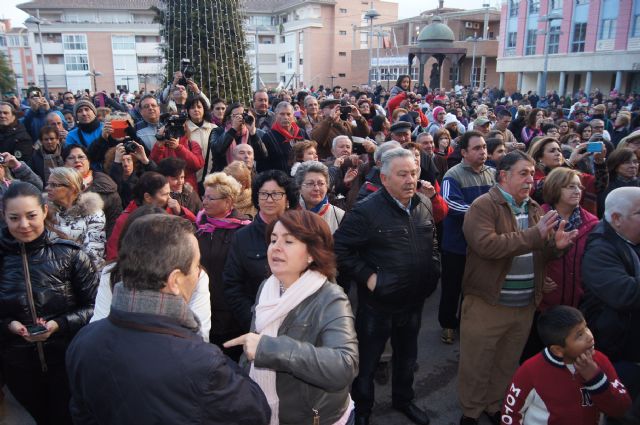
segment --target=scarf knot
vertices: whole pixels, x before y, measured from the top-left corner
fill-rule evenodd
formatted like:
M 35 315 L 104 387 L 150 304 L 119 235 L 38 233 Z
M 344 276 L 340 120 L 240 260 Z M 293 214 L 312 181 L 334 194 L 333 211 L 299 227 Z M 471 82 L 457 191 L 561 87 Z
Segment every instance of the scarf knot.
M 300 135 L 300 129 L 296 123 L 294 122 L 291 123 L 291 128 L 292 129 L 288 130 L 283 127 L 277 122 L 272 125 L 271 129 L 276 132 L 280 134 L 284 137 L 284 144 L 292 141 L 301 140 L 305 139 Z

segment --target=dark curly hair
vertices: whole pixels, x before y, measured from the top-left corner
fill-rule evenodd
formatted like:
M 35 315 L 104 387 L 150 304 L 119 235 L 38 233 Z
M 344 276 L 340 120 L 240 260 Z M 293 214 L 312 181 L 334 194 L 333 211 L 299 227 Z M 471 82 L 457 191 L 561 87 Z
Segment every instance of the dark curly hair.
M 286 194 L 286 198 L 289 204 L 289 209 L 294 209 L 298 206 L 299 198 L 299 191 L 293 179 L 286 175 L 287 174 L 280 170 L 267 170 L 257 175 L 254 180 L 252 186 L 252 201 L 255 208 L 259 210 L 258 193 L 260 188 L 268 181 L 274 181 L 276 184 L 284 189 Z

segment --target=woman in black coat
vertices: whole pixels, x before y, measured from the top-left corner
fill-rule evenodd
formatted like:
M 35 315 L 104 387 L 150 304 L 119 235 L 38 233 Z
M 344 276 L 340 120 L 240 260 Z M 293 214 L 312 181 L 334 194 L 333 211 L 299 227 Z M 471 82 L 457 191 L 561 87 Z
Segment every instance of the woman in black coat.
M 201 263 L 209 277 L 209 288 L 211 299 L 211 328 L 209 336 L 209 341 L 219 346 L 223 352 L 237 362 L 242 352 L 241 346 L 228 349 L 223 347 L 223 343 L 242 334 L 242 331 L 229 306 L 225 299 L 222 277 L 224 266 L 233 236 L 237 231 L 252 222 L 238 213 L 233 206 L 242 189 L 241 185 L 232 177 L 222 172 L 209 174 L 204 181 L 203 209 L 197 213 L 196 221 L 197 231 L 196 236 L 199 244 L 201 256 Z
M 9 389 L 16 399 L 34 418 L 38 425 L 49 424 L 71 424 L 68 406 L 70 397 L 65 368 L 65 353 L 69 343 L 77 331 L 88 322 L 92 314 L 99 276 L 86 253 L 75 243 L 63 239 L 51 240 L 49 232 L 45 228 L 46 206 L 39 190 L 29 183 L 18 182 L 10 186 L 3 198 L 5 208 L 4 215 L 7 226 L 0 232 L 0 268 L 2 275 L 0 286 L 0 352 L 2 356 L 3 376 Z
M 262 281 L 271 275 L 267 260 L 266 226 L 288 209 L 296 209 L 298 202 L 298 191 L 293 180 L 280 170 L 270 170 L 260 173 L 253 182 L 252 189 L 252 197 L 254 205 L 259 211 L 252 223 L 234 234 L 224 268 L 223 277 L 225 298 L 240 326 L 242 333 L 249 332 L 252 316 L 251 308 L 255 304 L 257 291 Z

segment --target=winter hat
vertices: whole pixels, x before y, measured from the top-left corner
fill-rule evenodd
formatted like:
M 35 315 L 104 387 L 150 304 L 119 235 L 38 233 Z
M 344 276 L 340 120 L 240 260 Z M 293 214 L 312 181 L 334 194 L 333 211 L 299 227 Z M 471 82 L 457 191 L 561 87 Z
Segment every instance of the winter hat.
M 453 123 L 458 123 L 457 117 L 454 115 L 450 113 L 447 113 L 445 116 L 445 120 L 444 125 L 446 126 Z
M 78 110 L 82 107 L 89 107 L 97 117 L 97 110 L 95 106 L 91 101 L 84 99 L 76 102 L 74 106 L 73 113 L 75 118 L 77 119 L 77 114 Z
M 433 109 L 433 115 L 434 119 L 437 119 L 438 114 L 441 112 L 445 112 L 445 109 L 443 107 L 439 106 Z

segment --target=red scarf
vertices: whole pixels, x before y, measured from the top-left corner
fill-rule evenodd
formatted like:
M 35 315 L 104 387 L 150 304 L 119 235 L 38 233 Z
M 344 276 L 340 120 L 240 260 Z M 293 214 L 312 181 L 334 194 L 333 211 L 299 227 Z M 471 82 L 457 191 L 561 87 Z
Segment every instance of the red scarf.
M 285 129 L 277 122 L 272 125 L 271 129 L 276 132 L 280 134 L 285 138 L 284 142 L 286 143 L 295 140 L 303 140 L 304 138 L 299 134 L 300 130 L 298 126 L 295 122 L 292 122 L 291 127 L 292 132 L 291 133 Z

